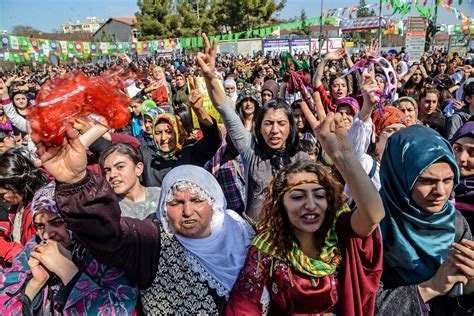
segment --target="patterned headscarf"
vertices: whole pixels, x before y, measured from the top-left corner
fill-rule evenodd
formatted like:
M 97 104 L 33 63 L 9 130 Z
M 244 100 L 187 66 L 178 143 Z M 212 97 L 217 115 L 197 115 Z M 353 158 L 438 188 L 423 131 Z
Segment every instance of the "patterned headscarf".
M 176 118 L 173 114 L 169 113 L 164 113 L 159 115 L 154 119 L 153 124 L 153 140 L 157 149 L 157 154 L 164 158 L 171 158 L 175 156 L 175 154 L 181 150 L 182 144 L 185 140 L 183 136 L 186 136 L 181 132 L 180 134 L 180 129 L 179 124 Z M 155 133 L 155 127 L 160 121 L 164 121 L 171 126 L 175 134 L 176 141 L 175 150 L 165 153 L 159 150 L 159 146 L 156 142 Z
M 190 165 L 182 165 L 172 169 L 165 177 L 162 183 L 157 216 L 160 221 L 165 232 L 170 235 L 174 235 L 183 247 L 185 251 L 186 259 L 193 269 L 221 296 L 227 297 L 235 282 L 240 271 L 244 265 L 248 246 L 254 234 L 253 230 L 250 225 L 235 212 L 227 209 L 227 203 L 223 191 L 214 176 L 201 167 Z M 188 190 L 194 194 L 198 195 L 201 200 L 208 202 L 212 209 L 211 230 L 210 236 L 198 239 L 179 235 L 170 227 L 166 203 L 172 200 L 174 192 Z
M 56 203 L 55 198 L 55 182 L 53 181 L 42 187 L 36 191 L 32 200 L 32 204 L 31 209 L 33 219 L 37 214 L 44 212 L 49 212 L 59 214 L 59 210 Z
M 374 111 L 374 115 L 373 113 L 372 117 L 375 127 L 375 132 L 378 137 L 383 129 L 388 126 L 394 124 L 402 124 L 406 126 L 408 125 L 406 117 L 400 110 L 394 107 L 390 106 L 385 106 L 383 109 L 383 114 L 381 115 L 380 111 Z

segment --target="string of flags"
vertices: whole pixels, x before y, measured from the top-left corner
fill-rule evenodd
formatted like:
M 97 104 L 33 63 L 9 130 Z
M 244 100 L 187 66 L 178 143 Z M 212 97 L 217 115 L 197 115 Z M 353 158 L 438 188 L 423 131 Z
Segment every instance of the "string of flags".
M 54 54 L 63 60 L 70 58 L 84 58 L 113 55 L 117 53 L 138 54 L 177 50 L 184 48 L 190 48 L 203 47 L 203 41 L 201 37 L 182 38 L 172 38 L 148 41 L 128 42 L 98 42 L 68 41 L 32 38 L 23 36 L 2 35 L 0 39 L 0 61 L 20 62 L 37 61 L 47 61 L 50 55 Z M 301 20 L 230 34 L 225 34 L 210 36 L 211 40 L 215 38 L 219 41 L 236 41 L 240 38 L 246 37 L 263 38 L 281 30 L 294 30 L 301 29 L 306 26 L 327 25 L 339 26 L 342 20 L 348 20 L 361 9 L 377 9 L 380 4 L 366 4 L 326 10 L 318 17 Z M 404 25 L 401 19 L 415 7 L 420 16 L 429 17 L 433 13 L 431 7 L 426 7 L 428 0 L 383 0 L 382 4 L 388 11 L 391 7 L 394 14 L 400 14 L 399 18 L 389 18 L 385 32 L 389 34 L 403 33 Z M 441 31 L 445 30 L 451 33 L 474 33 L 474 20 L 452 5 L 455 0 L 436 0 L 435 11 L 439 6 L 455 14 L 461 25 L 441 25 Z M 464 0 L 458 0 L 457 2 L 460 6 Z M 348 13 L 349 18 L 345 17 Z

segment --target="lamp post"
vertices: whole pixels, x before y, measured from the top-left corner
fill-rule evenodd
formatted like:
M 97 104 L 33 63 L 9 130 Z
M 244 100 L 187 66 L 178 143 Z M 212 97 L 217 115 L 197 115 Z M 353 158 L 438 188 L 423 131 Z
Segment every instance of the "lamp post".
M 380 0 L 379 3 L 379 20 L 378 35 L 378 39 L 379 47 L 382 47 L 382 25 L 381 20 L 382 22 L 382 0 Z
M 319 57 L 321 57 L 322 48 L 323 42 L 322 44 L 323 38 L 322 32 L 323 20 L 323 6 L 324 0 L 321 0 L 320 15 L 320 20 L 319 39 Z

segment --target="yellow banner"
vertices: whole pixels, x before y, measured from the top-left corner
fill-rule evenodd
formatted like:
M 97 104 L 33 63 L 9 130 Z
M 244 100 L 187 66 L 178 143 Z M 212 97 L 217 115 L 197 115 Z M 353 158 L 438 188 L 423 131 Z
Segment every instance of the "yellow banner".
M 203 96 L 203 105 L 206 110 L 206 112 L 216 120 L 218 124 L 223 124 L 223 121 L 220 115 L 212 104 L 208 94 L 205 82 L 203 77 L 196 77 L 195 80 L 197 87 Z M 193 110 L 192 114 L 193 118 L 193 122 L 194 128 L 199 128 L 199 126 L 197 118 Z M 188 90 L 190 90 L 189 87 L 189 81 L 188 84 Z M 222 86 L 223 88 L 223 86 L 222 82 L 220 86 Z

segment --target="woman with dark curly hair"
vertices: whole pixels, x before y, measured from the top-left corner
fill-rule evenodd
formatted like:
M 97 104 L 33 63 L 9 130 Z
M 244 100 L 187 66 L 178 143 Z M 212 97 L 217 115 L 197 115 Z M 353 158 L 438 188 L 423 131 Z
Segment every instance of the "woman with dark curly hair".
M 319 140 L 350 188 L 358 208 L 353 212 L 349 212 L 342 186 L 325 168 L 313 161 L 298 161 L 281 170 L 270 184 L 257 225 L 258 230 L 249 250 L 245 264 L 231 293 L 227 308 L 227 315 L 260 315 L 268 309 L 270 315 L 337 313 L 341 315 L 372 315 L 374 311 L 375 295 L 382 271 L 382 242 L 377 226 L 384 216 L 383 206 L 379 194 L 352 153 L 342 117 L 339 113 L 329 113 L 317 131 Z
M 11 205 L 9 217 L 9 221 L 6 226 L 7 228 L 0 236 L 3 237 L 0 241 L 0 256 L 4 257 L 5 262 L 13 258 L 15 254 L 10 253 L 12 249 L 21 250 L 18 246 L 18 244 L 24 245 L 31 237 L 35 235 L 35 230 L 32 221 L 31 210 L 31 202 L 36 191 L 49 182 L 47 175 L 42 172 L 33 165 L 33 163 L 22 155 L 17 153 L 7 152 L 0 156 L 0 201 L 8 203 Z

